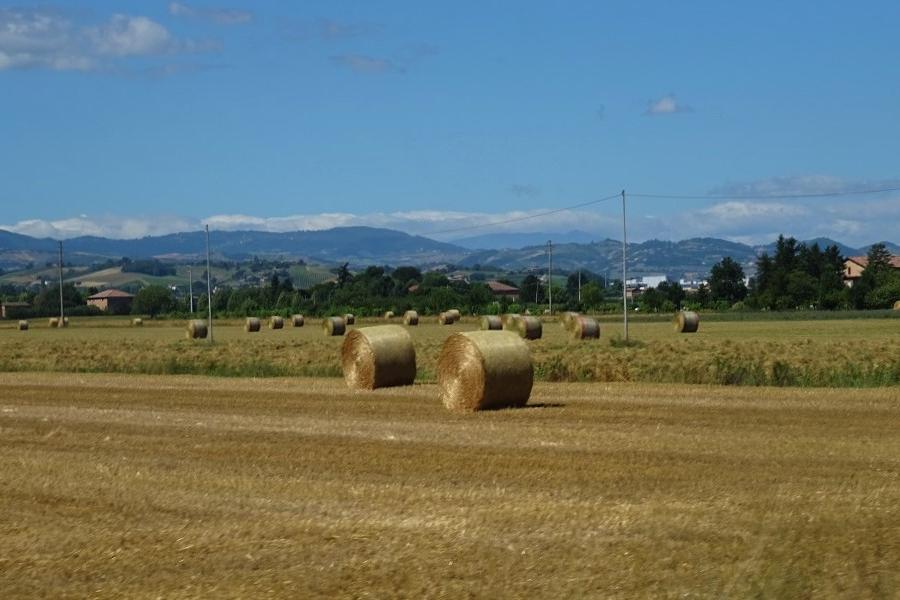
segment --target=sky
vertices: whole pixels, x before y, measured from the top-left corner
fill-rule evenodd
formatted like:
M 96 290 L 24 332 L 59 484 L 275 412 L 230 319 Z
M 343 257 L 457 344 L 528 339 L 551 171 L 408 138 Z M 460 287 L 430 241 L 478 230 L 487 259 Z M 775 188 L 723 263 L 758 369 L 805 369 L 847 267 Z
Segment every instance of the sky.
M 620 199 L 500 225 L 483 226 L 627 193 L 629 237 L 635 241 L 710 236 L 751 243 L 769 242 L 781 232 L 802 239 L 825 236 L 850 244 L 900 240 L 900 193 L 792 198 L 788 196 L 900 187 L 900 2 L 799 2 L 431 2 L 109 1 L 12 3 L 0 2 L 0 229 L 65 239 L 81 234 L 136 237 L 202 228 L 282 231 L 350 225 L 384 226 L 446 240 L 494 232 L 582 230 L 621 240 Z M 704 198 L 645 198 L 639 194 L 713 196 Z

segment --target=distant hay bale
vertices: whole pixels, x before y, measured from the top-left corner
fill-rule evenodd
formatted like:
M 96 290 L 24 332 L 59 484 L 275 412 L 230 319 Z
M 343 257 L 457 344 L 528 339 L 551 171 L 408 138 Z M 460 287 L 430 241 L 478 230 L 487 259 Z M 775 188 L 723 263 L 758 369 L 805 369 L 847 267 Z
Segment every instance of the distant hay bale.
M 57 328 L 59 325 L 59 319 L 57 318 L 49 318 L 48 323 L 48 327 L 53 328 Z
M 345 325 L 354 325 L 355 323 L 355 315 L 348 313 L 343 316 L 344 321 Z
M 600 329 L 598 321 L 593 318 L 581 315 L 578 315 L 571 320 L 571 324 L 568 329 L 574 339 L 596 339 L 600 337 Z
M 340 336 L 344 335 L 346 328 L 346 324 L 343 317 L 333 316 L 331 317 L 326 317 L 323 321 L 322 325 L 324 333 L 329 336 Z
M 403 321 L 405 325 L 412 326 L 417 326 L 419 321 L 419 316 L 417 312 L 413 310 L 409 310 L 404 313 Z
M 504 330 L 515 330 L 516 328 L 515 321 L 522 316 L 517 313 L 508 313 L 502 315 L 501 318 L 502 325 Z
M 452 313 L 446 311 L 440 313 L 438 319 L 438 323 L 442 325 L 451 325 L 455 323 L 457 319 Z
M 261 328 L 261 322 L 259 318 L 253 317 L 247 317 L 245 324 L 245 332 L 259 332 Z
M 900 300 L 896 300 L 893 306 L 893 310 L 900 310 Z
M 280 316 L 274 315 L 269 318 L 269 328 L 274 330 L 277 329 L 284 329 L 284 319 Z
M 699 316 L 696 312 L 690 311 L 680 311 L 675 316 L 673 322 L 675 332 L 682 333 L 692 333 L 697 332 L 699 325 Z
M 408 331 L 399 325 L 382 325 L 355 329 L 348 334 L 343 343 L 341 354 L 342 369 L 346 383 L 351 389 L 370 390 L 383 387 L 410 385 L 414 382 L 416 374 L 416 357 L 412 339 Z
M 540 318 L 531 316 L 522 316 L 516 320 L 516 330 L 520 337 L 530 340 L 540 339 L 542 336 L 542 323 Z
M 527 403 L 533 384 L 533 367 L 530 352 L 526 343 L 512 332 L 474 331 L 453 334 L 445 341 L 438 360 L 437 375 L 441 400 L 448 409 L 460 411 L 470 411 L 523 406 Z
M 189 339 L 206 339 L 208 334 L 208 329 L 206 321 L 202 320 L 192 320 L 188 322 L 186 338 Z
M 564 329 L 569 330 L 573 325 L 576 318 L 581 315 L 577 312 L 568 311 L 563 313 L 560 317 L 560 324 Z
M 487 331 L 502 330 L 502 321 L 501 317 L 494 315 L 483 315 L 480 320 L 480 329 Z
M 68 317 L 64 317 L 60 323 L 59 326 L 64 327 L 68 327 L 69 323 L 69 321 Z
M 29 328 L 29 322 L 26 320 L 19 320 L 18 323 L 18 330 L 23 331 L 27 331 Z
M 395 317 L 395 313 L 392 311 L 386 311 L 383 316 L 384 319 L 389 321 Z
M 461 312 L 457 309 L 450 309 L 446 311 L 444 311 L 453 317 L 454 321 L 458 321 L 461 317 Z
M 142 318 L 134 318 L 132 321 L 132 326 L 137 327 L 141 327 L 143 326 L 143 322 Z
M 294 327 L 303 327 L 305 322 L 304 315 L 300 314 L 295 314 L 291 316 L 291 325 Z

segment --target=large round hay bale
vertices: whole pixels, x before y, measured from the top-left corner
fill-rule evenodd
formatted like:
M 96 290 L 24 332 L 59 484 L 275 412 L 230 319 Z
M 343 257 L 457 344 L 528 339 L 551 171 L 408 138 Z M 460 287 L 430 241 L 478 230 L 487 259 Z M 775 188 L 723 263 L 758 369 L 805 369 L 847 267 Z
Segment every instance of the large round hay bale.
M 516 330 L 516 320 L 522 316 L 517 313 L 508 313 L 501 316 L 502 325 L 504 330 Z
M 132 321 L 132 326 L 137 327 L 141 327 L 143 326 L 143 322 L 142 318 L 134 318 Z
M 403 321 L 405 325 L 413 326 L 417 326 L 419 321 L 419 316 L 417 312 L 413 310 L 409 310 L 404 313 Z
M 492 315 L 483 315 L 480 320 L 480 329 L 488 331 L 498 330 L 502 330 L 502 321 L 500 316 Z
M 340 336 L 344 335 L 346 328 L 346 324 L 343 317 L 335 316 L 330 317 L 326 317 L 323 321 L 322 325 L 324 333 L 329 336 Z
M 392 311 L 386 311 L 383 315 L 384 320 L 390 321 L 391 320 L 395 317 L 395 313 Z
M 343 320 L 344 318 L 345 325 L 354 325 L 355 323 L 355 315 L 353 314 L 348 313 L 344 315 L 343 316 Z
M 571 311 L 563 312 L 560 318 L 560 324 L 564 329 L 568 330 L 574 325 L 574 321 L 579 315 L 579 313 Z
M 900 300 L 896 300 L 893 306 L 893 310 L 900 310 Z
M 279 329 L 284 329 L 284 319 L 280 316 L 274 315 L 269 318 L 269 328 L 274 330 Z
M 520 337 L 530 340 L 540 339 L 542 336 L 542 323 L 540 318 L 531 316 L 523 316 L 516 320 L 516 330 Z
M 527 403 L 533 384 L 533 367 L 530 352 L 526 343 L 512 332 L 474 331 L 454 334 L 448 337 L 443 346 L 438 360 L 437 375 L 441 400 L 448 409 L 466 411 L 522 406 Z
M 341 355 L 343 374 L 348 387 L 352 389 L 362 389 L 369 390 L 377 388 L 410 385 L 414 382 L 416 374 L 416 358 L 412 338 L 406 329 L 398 325 L 381 325 L 355 329 L 348 334 L 343 343 Z
M 456 317 L 452 313 L 444 311 L 446 312 L 441 312 L 438 318 L 438 323 L 442 325 L 453 325 L 456 321 Z
M 457 309 L 450 309 L 444 312 L 448 313 L 447 314 L 451 315 L 454 319 L 454 321 L 458 321 L 461 317 L 461 312 Z
M 692 333 L 697 332 L 699 325 L 699 316 L 696 312 L 690 311 L 680 311 L 675 316 L 673 322 L 675 331 L 679 333 Z
M 26 320 L 19 320 L 18 323 L 18 330 L 23 331 L 27 331 L 29 328 L 29 322 Z
M 291 323 L 293 327 L 303 327 L 305 322 L 304 315 L 300 314 L 295 314 L 291 316 Z
M 48 323 L 48 327 L 53 328 L 57 328 L 59 325 L 59 319 L 57 318 L 49 318 Z
M 573 318 L 569 327 L 569 331 L 574 339 L 597 339 L 600 335 L 600 329 L 598 321 L 593 318 L 581 315 L 578 315 Z
M 259 332 L 261 328 L 261 322 L 259 318 L 253 317 L 247 317 L 245 324 L 245 332 Z
M 208 329 L 206 321 L 202 320 L 192 320 L 188 323 L 186 335 L 187 339 L 205 339 L 208 334 Z

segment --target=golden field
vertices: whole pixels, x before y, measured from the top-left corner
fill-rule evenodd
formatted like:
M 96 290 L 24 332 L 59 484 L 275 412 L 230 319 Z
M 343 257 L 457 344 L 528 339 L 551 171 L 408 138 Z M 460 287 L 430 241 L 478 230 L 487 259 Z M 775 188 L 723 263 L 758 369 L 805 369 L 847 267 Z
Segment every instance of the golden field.
M 836 387 L 863 387 L 900 385 L 900 318 L 869 319 L 702 322 L 697 334 L 676 334 L 669 323 L 640 321 L 630 325 L 631 338 L 640 342 L 636 347 L 622 347 L 609 343 L 622 333 L 621 323 L 602 322 L 600 340 L 572 341 L 554 319 L 544 324 L 544 338 L 530 342 L 538 380 L 552 381 L 639 382 Z M 71 328 L 59 330 L 48 329 L 45 320 L 33 320 L 30 332 L 15 331 L 13 322 L 0 328 L 0 371 L 112 372 L 154 374 L 206 374 L 232 376 L 340 376 L 339 352 L 343 337 L 325 337 L 316 319 L 308 319 L 305 327 L 245 333 L 241 321 L 214 322 L 215 345 L 185 339 L 183 321 L 145 321 L 142 328 L 129 327 L 130 319 L 73 318 Z M 451 332 L 478 328 L 476 319 L 468 318 L 453 326 L 439 326 L 431 316 L 419 326 L 410 328 L 416 346 L 419 382 L 434 381 L 435 365 L 442 343 Z M 385 321 L 368 318 L 357 325 L 380 324 Z
M 900 397 L 897 387 L 860 390 L 819 390 L 635 384 L 537 383 L 529 408 L 461 415 L 448 412 L 439 404 L 435 385 L 420 385 L 362 394 L 349 393 L 340 379 L 265 379 L 93 374 L 0 373 L 0 588 L 8 598 L 350 597 L 471 598 L 799 597 L 891 598 L 900 595 Z M 127 336 L 138 346 L 144 332 Z

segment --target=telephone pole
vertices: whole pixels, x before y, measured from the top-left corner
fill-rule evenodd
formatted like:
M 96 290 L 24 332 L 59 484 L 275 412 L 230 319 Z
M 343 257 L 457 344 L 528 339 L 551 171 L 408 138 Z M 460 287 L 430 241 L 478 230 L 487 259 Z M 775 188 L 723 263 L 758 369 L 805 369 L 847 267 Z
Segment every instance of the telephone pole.
M 189 284 L 189 311 L 192 315 L 194 311 L 193 306 L 192 278 L 192 267 L 188 266 Z
M 624 188 L 621 193 L 622 201 L 623 231 L 622 250 L 623 254 L 622 263 L 623 307 L 624 340 L 628 342 L 628 317 L 627 294 L 627 278 L 626 255 L 627 250 L 626 229 L 626 193 Z
M 578 272 L 578 302 L 580 305 L 581 301 L 581 269 L 579 269 Z
M 549 311 L 552 316 L 552 241 L 548 241 L 548 289 Z
M 211 286 L 210 263 L 209 227 L 207 223 L 205 227 L 206 235 L 206 251 L 207 273 L 208 305 L 208 338 L 210 345 L 213 341 L 213 333 L 212 310 L 211 306 L 212 304 L 212 291 Z
M 61 240 L 58 245 L 59 251 L 58 277 L 59 279 L 59 298 L 60 318 L 58 327 L 64 327 L 65 321 L 63 295 L 63 246 Z

